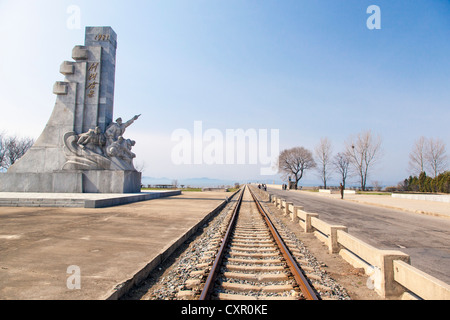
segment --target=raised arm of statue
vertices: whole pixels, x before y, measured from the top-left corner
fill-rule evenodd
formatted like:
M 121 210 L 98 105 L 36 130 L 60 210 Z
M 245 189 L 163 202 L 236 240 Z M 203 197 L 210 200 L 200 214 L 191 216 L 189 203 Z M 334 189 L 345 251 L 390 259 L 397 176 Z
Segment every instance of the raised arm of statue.
M 135 116 L 124 124 L 125 129 L 126 128 L 130 126 L 130 125 L 134 123 L 134 121 L 138 120 L 141 115 L 137 115 Z

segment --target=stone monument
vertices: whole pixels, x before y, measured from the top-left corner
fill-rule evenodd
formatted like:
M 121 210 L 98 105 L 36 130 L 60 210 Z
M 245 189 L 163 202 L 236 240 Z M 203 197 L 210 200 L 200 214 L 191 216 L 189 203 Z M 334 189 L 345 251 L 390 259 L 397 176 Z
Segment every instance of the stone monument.
M 53 112 L 44 130 L 30 150 L 5 173 L 1 174 L 0 183 L 0 191 L 7 192 L 93 193 L 140 193 L 141 181 L 141 174 L 135 170 L 133 163 L 135 155 L 131 150 L 136 142 L 124 137 L 126 128 L 140 117 L 136 116 L 124 123 L 121 118 L 113 121 L 114 92 L 117 36 L 111 27 L 86 27 L 85 46 L 75 46 L 72 52 L 73 61 L 64 61 L 59 70 L 65 77 L 65 81 L 55 83 L 53 93 L 57 95 Z

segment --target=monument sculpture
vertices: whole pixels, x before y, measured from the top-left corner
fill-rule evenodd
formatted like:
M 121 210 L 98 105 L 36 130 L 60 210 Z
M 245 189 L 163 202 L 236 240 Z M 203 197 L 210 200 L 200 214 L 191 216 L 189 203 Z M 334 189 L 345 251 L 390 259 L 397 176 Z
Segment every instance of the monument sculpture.
M 111 27 L 86 27 L 84 46 L 75 46 L 72 52 L 73 61 L 64 61 L 59 70 L 65 77 L 64 81 L 55 82 L 53 90 L 57 97 L 53 112 L 44 130 L 31 149 L 5 173 L 1 174 L 0 183 L 0 191 L 19 192 L 101 193 L 131 193 L 140 192 L 141 174 L 134 169 L 133 159 L 137 156 L 131 151 L 136 142 L 124 137 L 126 129 L 138 119 L 139 115 L 124 123 L 120 117 L 113 123 L 114 92 L 117 38 L 115 33 Z

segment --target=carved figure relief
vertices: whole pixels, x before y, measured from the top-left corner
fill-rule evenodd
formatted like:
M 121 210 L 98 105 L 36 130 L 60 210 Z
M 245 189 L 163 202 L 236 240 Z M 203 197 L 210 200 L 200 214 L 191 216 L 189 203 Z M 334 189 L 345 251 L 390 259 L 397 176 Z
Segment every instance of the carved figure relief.
M 108 127 L 103 134 L 99 126 L 79 135 L 74 132 L 66 133 L 64 137 L 65 153 L 67 160 L 62 170 L 123 170 L 136 171 L 133 164 L 133 159 L 137 156 L 131 151 L 137 142 L 123 137 L 126 129 L 138 119 L 141 115 L 137 115 L 125 123 L 123 123 L 121 118 L 118 119 Z

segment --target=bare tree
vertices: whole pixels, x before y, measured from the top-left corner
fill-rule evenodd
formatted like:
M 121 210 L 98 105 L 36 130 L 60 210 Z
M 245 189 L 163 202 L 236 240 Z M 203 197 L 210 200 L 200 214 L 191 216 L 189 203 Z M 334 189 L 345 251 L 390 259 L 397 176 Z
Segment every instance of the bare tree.
M 426 138 L 422 136 L 422 137 L 415 141 L 413 148 L 409 156 L 409 167 L 413 175 L 419 176 L 421 172 L 424 172 L 425 170 L 426 159 L 425 158 L 427 140 Z
M 380 191 L 382 190 L 382 186 L 380 181 L 376 180 L 374 181 L 372 181 L 372 185 L 375 191 Z
M 379 136 L 375 138 L 370 131 L 366 131 L 358 134 L 356 139 L 351 138 L 346 145 L 346 152 L 355 171 L 359 175 L 360 179 L 361 190 L 365 191 L 367 179 L 369 175 L 370 170 L 375 163 L 380 159 L 381 155 L 381 139 Z
M 428 163 L 429 168 L 436 178 L 440 173 L 445 171 L 447 167 L 447 158 L 445 144 L 440 138 L 435 139 L 431 138 L 429 141 L 426 155 L 425 157 Z
M 294 148 L 285 150 L 281 152 L 278 161 L 278 166 L 280 171 L 287 177 L 293 175 L 296 183 L 296 188 L 299 182 L 302 178 L 305 170 L 316 167 L 316 164 L 310 151 L 302 147 L 296 147 Z
M 7 151 L 6 146 L 6 138 L 4 133 L 2 132 L 0 132 L 0 170 L 5 169 L 7 169 L 6 162 Z
M 317 163 L 318 164 L 317 169 L 321 178 L 323 182 L 324 189 L 327 189 L 327 180 L 330 178 L 333 171 L 331 166 L 332 158 L 332 148 L 330 140 L 327 138 L 321 138 L 320 144 L 315 148 L 315 152 Z
M 346 181 L 349 176 L 349 171 L 350 161 L 349 156 L 345 153 L 338 153 L 333 159 L 333 165 L 336 170 L 340 175 L 342 179 L 342 183 L 345 190 L 346 182 Z
M 0 145 L 0 153 L 1 166 L 3 169 L 7 169 L 11 166 L 27 152 L 31 148 L 34 143 L 34 139 L 30 138 L 19 138 L 15 136 L 9 137 L 4 137 L 2 134 Z
M 139 173 L 143 173 L 146 167 L 146 165 L 145 161 L 140 162 L 140 161 L 136 163 L 135 166 L 136 171 L 141 172 Z

